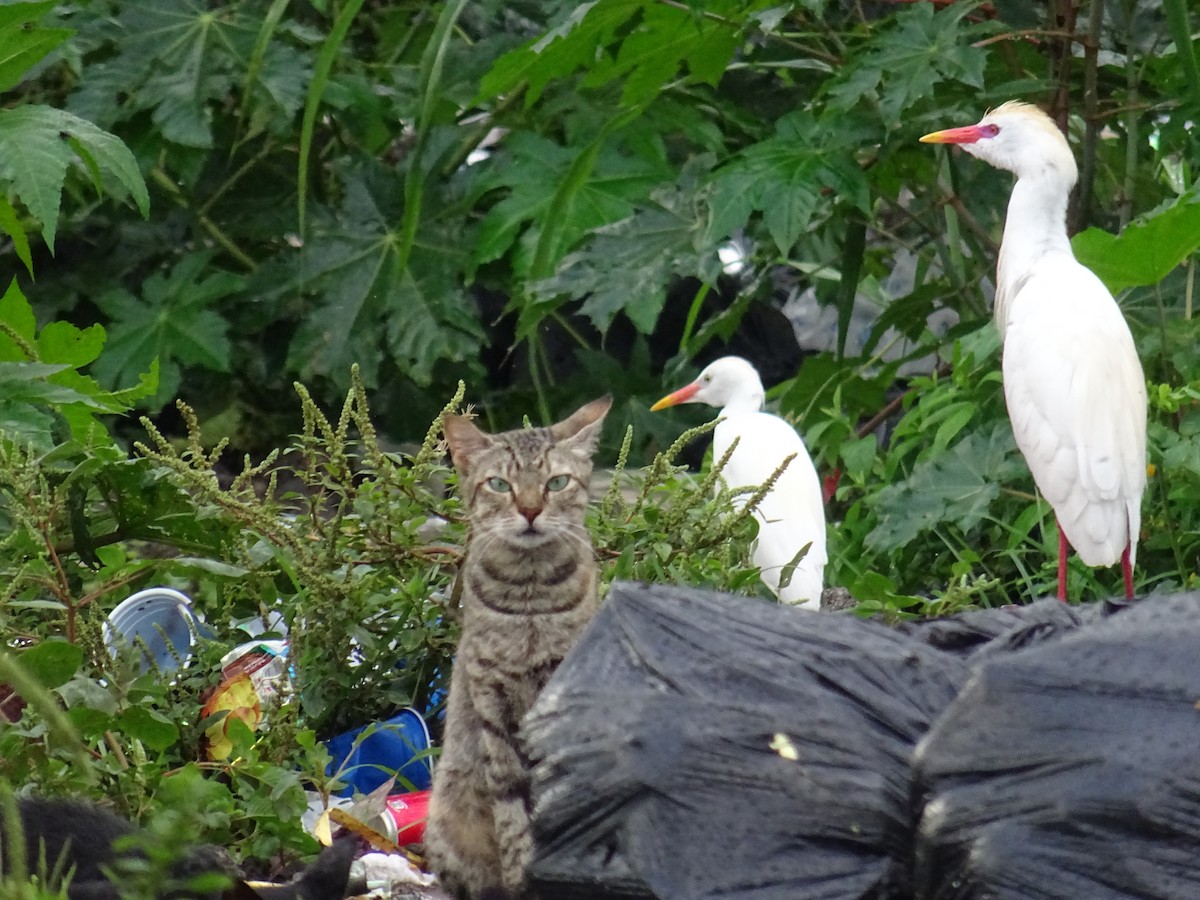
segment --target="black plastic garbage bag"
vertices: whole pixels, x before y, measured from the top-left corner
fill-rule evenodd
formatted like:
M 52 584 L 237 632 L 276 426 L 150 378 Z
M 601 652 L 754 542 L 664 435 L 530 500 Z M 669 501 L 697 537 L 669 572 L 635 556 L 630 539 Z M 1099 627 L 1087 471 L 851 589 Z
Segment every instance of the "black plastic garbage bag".
M 915 896 L 923 900 L 962 898 L 1106 900 L 1128 898 L 1200 898 L 1200 593 L 1147 600 L 1053 642 L 984 660 L 956 702 L 944 714 L 917 750 L 918 801 L 923 807 L 915 856 Z
M 1052 597 L 1026 605 L 969 611 L 942 618 L 905 623 L 900 626 L 902 630 L 942 650 L 967 656 L 1002 653 L 1065 637 L 1083 625 L 1097 622 L 1128 607 L 1124 601 L 1112 600 L 1078 606 L 1068 605 Z
M 767 900 L 908 896 L 912 828 L 910 758 L 915 744 L 967 679 L 965 663 L 880 624 L 684 588 L 619 584 L 526 718 L 522 735 L 534 766 L 534 824 L 539 850 L 530 878 L 539 897 L 556 899 L 637 896 L 699 900 L 716 897 Z

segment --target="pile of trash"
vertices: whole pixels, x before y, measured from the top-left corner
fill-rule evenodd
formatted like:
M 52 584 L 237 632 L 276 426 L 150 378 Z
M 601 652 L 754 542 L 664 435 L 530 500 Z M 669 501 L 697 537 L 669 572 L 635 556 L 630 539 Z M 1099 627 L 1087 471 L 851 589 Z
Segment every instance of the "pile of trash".
M 407 707 L 385 721 L 372 722 L 325 740 L 331 758 L 326 772 L 344 786 L 332 799 L 310 790 L 308 812 L 301 821 L 326 848 L 334 845 L 337 832 L 356 835 L 367 852 L 353 861 L 351 882 L 363 888 L 364 896 L 387 898 L 403 890 L 403 896 L 439 898 L 434 876 L 424 872 L 404 847 L 422 843 L 432 777 L 430 731 L 419 711 Z M 230 649 L 221 660 L 221 679 L 203 698 L 202 718 L 212 722 L 205 730 L 204 751 L 210 760 L 224 760 L 234 751 L 229 729 L 238 721 L 253 731 L 270 727 L 268 711 L 286 701 L 293 692 L 287 625 L 276 611 L 265 622 L 257 617 L 234 623 L 250 639 Z M 113 656 L 133 650 L 141 671 L 171 672 L 189 663 L 197 637 L 212 635 L 186 595 L 172 588 L 156 587 L 134 593 L 115 608 L 104 624 L 104 642 Z
M 539 850 L 532 872 L 533 891 L 544 899 L 653 897 L 661 900 L 839 898 L 1068 898 L 1199 897 L 1200 882 L 1200 593 L 1073 607 L 1051 600 L 895 628 L 845 615 L 815 613 L 686 588 L 619 584 L 525 721 L 523 737 L 534 766 L 534 824 Z

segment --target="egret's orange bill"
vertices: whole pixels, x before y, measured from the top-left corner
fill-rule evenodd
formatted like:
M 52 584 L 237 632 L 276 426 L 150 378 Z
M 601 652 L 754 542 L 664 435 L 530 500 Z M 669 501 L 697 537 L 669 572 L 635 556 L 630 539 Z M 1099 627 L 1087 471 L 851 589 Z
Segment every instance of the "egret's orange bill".
M 977 125 L 947 129 L 927 134 L 919 138 L 920 142 L 929 143 L 954 144 L 975 143 L 985 136 L 981 127 Z
M 694 382 L 673 392 L 662 398 L 650 407 L 650 411 L 658 411 L 665 408 L 686 402 L 692 398 L 699 390 L 699 384 Z

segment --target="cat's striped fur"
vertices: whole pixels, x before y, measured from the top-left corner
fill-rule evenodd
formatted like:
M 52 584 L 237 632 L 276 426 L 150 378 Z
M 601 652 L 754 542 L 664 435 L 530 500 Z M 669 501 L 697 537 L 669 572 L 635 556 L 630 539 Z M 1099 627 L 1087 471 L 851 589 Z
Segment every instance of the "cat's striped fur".
M 442 755 L 436 767 L 425 839 L 428 862 L 447 890 L 462 900 L 513 900 L 520 898 L 532 852 L 528 766 L 516 737 L 520 722 L 596 610 L 597 600 L 594 551 L 584 522 L 593 455 L 600 427 L 612 401 L 607 397 L 587 404 L 567 419 L 548 428 L 529 428 L 488 436 L 464 417 L 447 417 L 444 428 L 471 525 L 461 575 L 463 628 L 452 675 Z

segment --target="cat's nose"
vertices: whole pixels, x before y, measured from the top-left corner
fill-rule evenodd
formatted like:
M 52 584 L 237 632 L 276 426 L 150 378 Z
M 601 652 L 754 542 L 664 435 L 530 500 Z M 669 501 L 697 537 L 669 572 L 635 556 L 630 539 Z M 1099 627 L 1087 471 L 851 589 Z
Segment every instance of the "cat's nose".
M 532 525 L 535 519 L 539 516 L 542 511 L 542 506 L 532 506 L 518 505 L 519 513 L 526 519 L 528 523 Z

